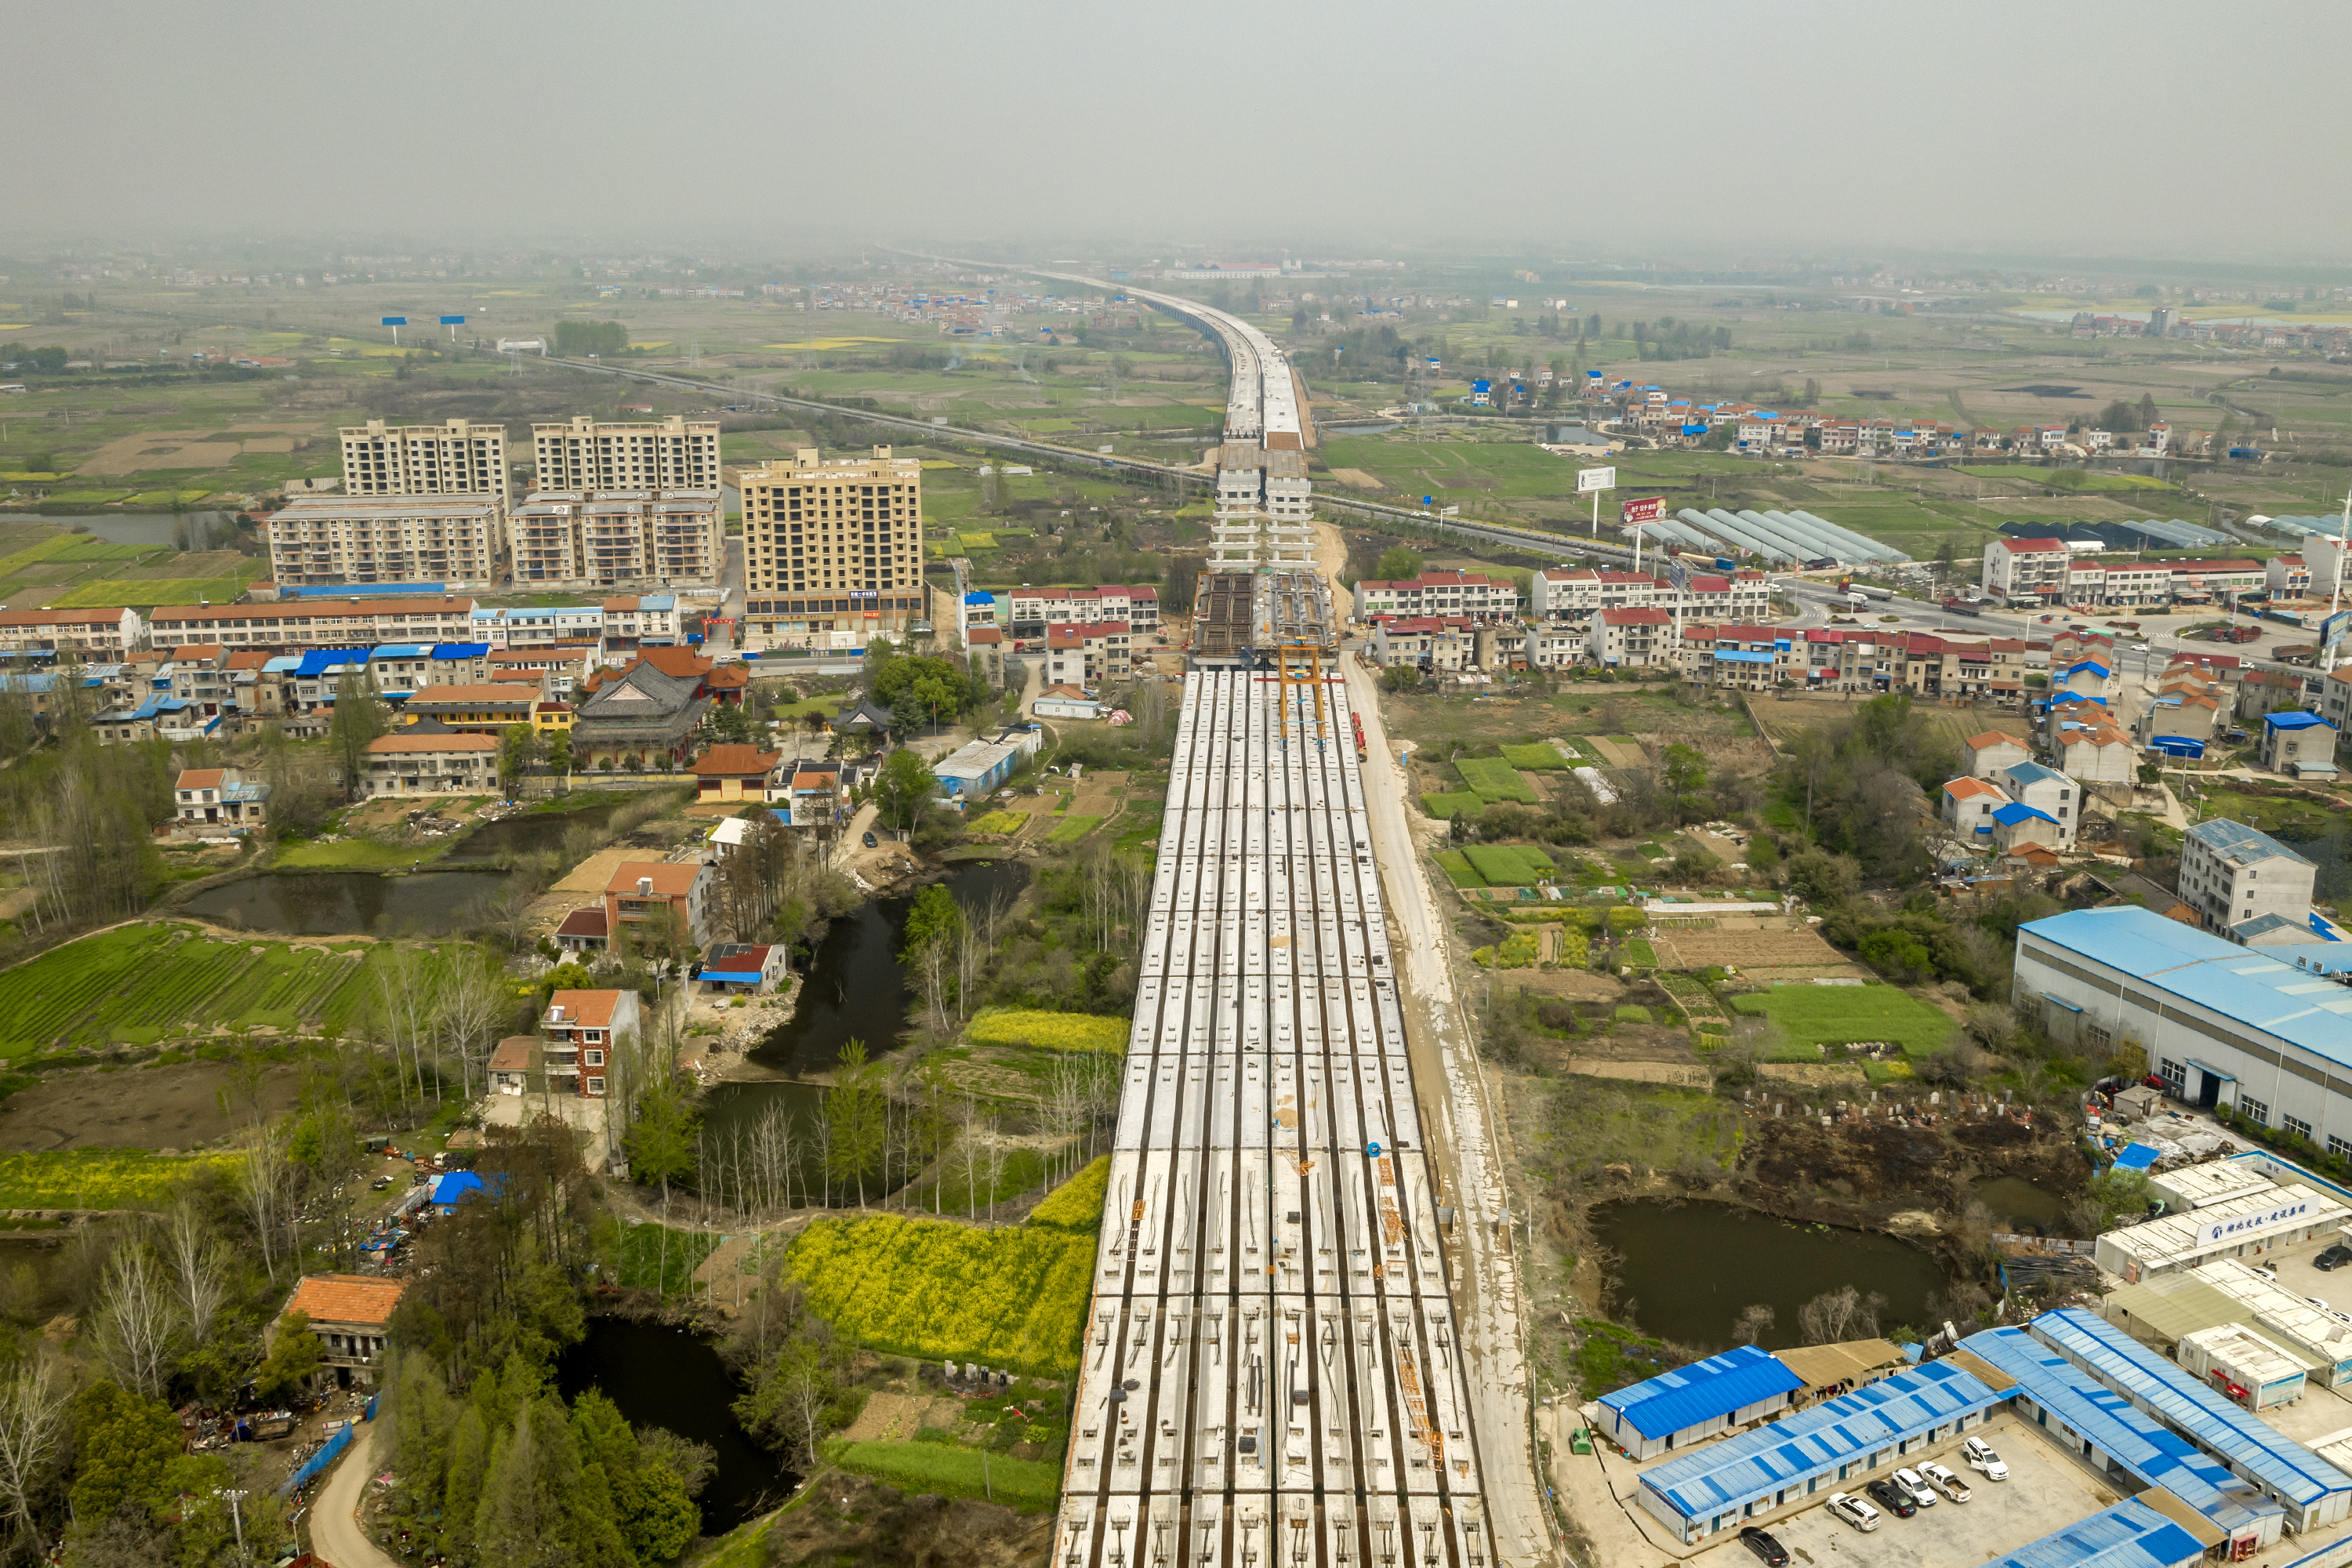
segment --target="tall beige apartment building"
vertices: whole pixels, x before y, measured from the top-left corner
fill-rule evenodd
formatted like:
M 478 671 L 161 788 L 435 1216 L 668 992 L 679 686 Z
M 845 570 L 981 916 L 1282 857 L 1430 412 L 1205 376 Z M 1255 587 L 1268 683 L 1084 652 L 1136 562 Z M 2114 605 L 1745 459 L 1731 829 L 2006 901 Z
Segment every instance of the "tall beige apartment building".
M 870 457 L 826 459 L 814 448 L 740 474 L 746 563 L 746 641 L 753 646 L 859 647 L 870 632 L 903 633 L 924 611 L 920 460 L 895 458 L 888 447 L 875 447 Z
M 719 425 L 715 421 L 689 421 L 677 415 L 656 422 L 609 423 L 581 415 L 563 424 L 535 424 L 532 427 L 535 467 L 533 489 L 542 491 L 594 491 L 718 489 L 721 483 Z
M 455 418 L 437 426 L 393 426 L 380 420 L 341 429 L 345 494 L 356 497 L 439 495 L 494 497 L 502 508 L 510 500 L 503 426 Z
M 290 500 L 266 523 L 274 578 L 282 586 L 425 582 L 488 585 L 494 578 L 501 548 L 503 510 L 497 497 L 486 494 L 370 497 L 314 497 Z
M 600 492 L 534 491 L 509 515 L 509 525 L 515 582 L 555 587 L 709 587 L 718 583 L 723 532 L 720 491 L 714 489 L 669 491 L 625 490 Z

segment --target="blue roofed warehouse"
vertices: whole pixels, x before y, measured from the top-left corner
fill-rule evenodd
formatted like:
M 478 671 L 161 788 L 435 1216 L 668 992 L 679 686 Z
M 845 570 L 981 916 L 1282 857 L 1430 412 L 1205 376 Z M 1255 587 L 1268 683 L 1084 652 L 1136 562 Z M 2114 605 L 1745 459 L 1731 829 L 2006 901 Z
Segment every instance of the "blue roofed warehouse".
M 1772 1355 L 1748 1344 L 1603 1395 L 1597 1426 L 1635 1459 L 1646 1459 L 1785 1408 L 1790 1394 L 1803 1385 L 1800 1377 Z

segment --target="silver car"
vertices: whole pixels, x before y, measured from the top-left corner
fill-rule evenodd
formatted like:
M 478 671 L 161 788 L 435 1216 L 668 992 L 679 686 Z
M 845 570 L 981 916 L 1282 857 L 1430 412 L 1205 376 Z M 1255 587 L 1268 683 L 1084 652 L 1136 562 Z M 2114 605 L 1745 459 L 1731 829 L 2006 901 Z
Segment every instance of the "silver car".
M 1979 1438 L 1972 1437 L 1965 1439 L 1962 1449 L 1962 1457 L 1968 1467 L 1982 1475 L 1990 1481 L 1998 1482 L 2007 1480 L 2009 1468 L 1994 1449 Z
M 1939 1500 L 1937 1493 L 1928 1486 L 1918 1472 L 1908 1468 L 1897 1468 L 1893 1477 L 1894 1483 L 1912 1497 L 1921 1508 L 1933 1507 Z
M 1849 1494 L 1840 1492 L 1831 1495 L 1827 1505 L 1831 1512 L 1860 1531 L 1868 1532 L 1878 1529 L 1881 1518 L 1879 1511 L 1869 1503 Z

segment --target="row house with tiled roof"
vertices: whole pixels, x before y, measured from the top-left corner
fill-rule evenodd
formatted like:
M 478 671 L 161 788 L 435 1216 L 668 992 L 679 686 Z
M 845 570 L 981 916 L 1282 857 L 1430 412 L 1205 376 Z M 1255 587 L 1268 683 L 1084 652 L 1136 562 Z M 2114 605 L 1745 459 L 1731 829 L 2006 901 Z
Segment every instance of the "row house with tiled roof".
M 1355 584 L 1355 617 L 1367 622 L 1389 616 L 1428 616 L 1484 618 L 1517 614 L 1519 608 L 1517 589 L 1511 580 L 1474 574 L 1448 572 L 1424 572 L 1415 578 L 1397 580 L 1365 579 Z

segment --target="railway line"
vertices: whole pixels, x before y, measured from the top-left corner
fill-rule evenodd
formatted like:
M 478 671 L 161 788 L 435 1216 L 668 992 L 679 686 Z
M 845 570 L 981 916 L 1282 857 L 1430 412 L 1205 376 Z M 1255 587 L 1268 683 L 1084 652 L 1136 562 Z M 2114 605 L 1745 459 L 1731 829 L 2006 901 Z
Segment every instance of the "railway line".
M 1486 1468 L 1454 1306 L 1448 1194 L 1424 1145 L 1347 689 L 1339 674 L 1302 653 L 1268 670 L 1196 672 L 1186 679 L 1155 876 L 1053 1562 L 1060 1568 L 1196 1564 L 1479 1568 L 1497 1559 L 1485 1504 Z

